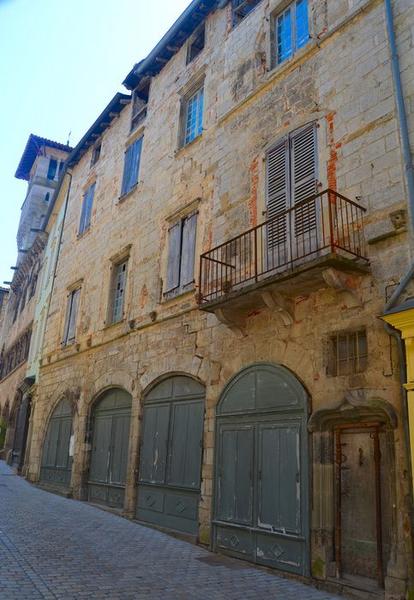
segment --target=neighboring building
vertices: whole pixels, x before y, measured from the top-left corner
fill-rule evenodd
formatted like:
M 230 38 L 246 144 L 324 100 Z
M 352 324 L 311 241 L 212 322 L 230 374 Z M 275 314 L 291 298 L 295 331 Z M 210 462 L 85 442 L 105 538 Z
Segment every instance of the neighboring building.
M 4 311 L 0 323 L 0 405 L 3 421 L 7 426 L 2 454 L 21 472 L 24 466 L 26 443 L 29 431 L 31 400 L 31 387 L 34 380 L 27 376 L 26 369 L 31 340 L 35 305 L 35 298 L 40 271 L 42 267 L 42 257 L 47 238 L 42 228 L 52 200 L 64 162 L 71 148 L 65 145 L 31 134 L 16 172 L 16 177 L 28 181 L 28 189 L 22 208 L 17 236 L 18 256 Z
M 218 551 L 319 581 L 362 598 L 403 599 L 414 589 L 408 435 L 396 347 L 380 319 L 389 293 L 409 268 L 411 239 L 407 230 L 407 202 L 385 6 L 381 0 L 236 1 L 195 0 L 146 58 L 135 66 L 124 82 L 133 97 L 117 94 L 68 158 L 64 185 L 56 195 L 55 238 L 60 256 L 37 309 L 40 337 L 33 355 L 33 368 L 37 370 L 28 477 L 90 501 L 122 510 L 128 517 L 191 536 Z M 403 0 L 394 0 L 395 28 L 410 131 L 414 131 L 413 58 L 414 7 Z

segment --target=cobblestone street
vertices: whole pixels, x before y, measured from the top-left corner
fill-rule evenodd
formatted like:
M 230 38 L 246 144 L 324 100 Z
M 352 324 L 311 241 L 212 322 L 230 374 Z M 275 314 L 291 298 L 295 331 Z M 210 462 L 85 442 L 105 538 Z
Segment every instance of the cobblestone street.
M 2 600 L 50 599 L 55 598 L 74 599 L 89 598 L 118 600 L 139 599 L 237 600 L 241 599 L 316 600 L 334 600 L 334 596 L 297 582 L 287 580 L 239 561 L 215 555 L 201 548 L 132 522 L 84 503 L 68 499 L 40 490 L 14 474 L 4 463 L 0 462 L 0 594 Z

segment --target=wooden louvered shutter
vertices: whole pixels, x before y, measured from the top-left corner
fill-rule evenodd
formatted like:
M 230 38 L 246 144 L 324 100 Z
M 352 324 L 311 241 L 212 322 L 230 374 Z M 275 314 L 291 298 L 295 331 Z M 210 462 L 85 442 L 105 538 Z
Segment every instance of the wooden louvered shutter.
M 68 339 L 68 330 L 70 317 L 72 301 L 72 293 L 70 293 L 67 297 L 67 302 L 64 327 L 63 339 L 63 343 L 67 343 Z
M 183 222 L 182 233 L 181 256 L 180 283 L 181 286 L 186 286 L 194 281 L 194 269 L 195 247 L 196 235 L 197 213 L 194 213 L 186 218 Z
M 275 267 L 285 262 L 287 258 L 287 237 L 288 233 L 287 228 L 287 217 L 286 212 L 289 203 L 288 186 L 288 140 L 284 139 L 267 153 L 267 177 L 266 181 L 267 185 L 266 193 L 267 211 L 267 219 L 273 219 L 267 226 L 266 230 L 267 242 L 267 268 Z
M 179 287 L 180 279 L 181 244 L 182 224 L 181 220 L 172 226 L 169 231 L 169 246 L 168 255 L 167 278 L 166 292 L 168 292 Z
M 129 190 L 129 182 L 132 164 L 133 152 L 133 147 L 129 146 L 125 153 L 124 164 L 124 168 L 122 184 L 121 195 L 126 194 Z
M 90 227 L 92 209 L 94 196 L 95 187 L 95 183 L 88 188 L 88 189 L 86 193 L 84 204 L 86 205 L 85 212 L 84 226 L 84 230 L 86 230 Z
M 290 142 L 291 170 L 291 187 L 292 203 L 294 207 L 299 203 L 316 194 L 316 129 L 315 124 L 311 124 L 292 135 Z M 301 247 L 305 245 L 303 249 L 308 252 L 312 251 L 316 232 L 316 211 L 315 202 L 307 203 L 295 210 L 294 226 L 295 230 L 294 234 L 298 244 L 298 237 Z
M 76 326 L 78 306 L 80 293 L 80 288 L 73 291 L 71 295 L 71 299 L 70 314 L 67 333 L 67 341 L 69 342 L 74 340 L 76 336 Z

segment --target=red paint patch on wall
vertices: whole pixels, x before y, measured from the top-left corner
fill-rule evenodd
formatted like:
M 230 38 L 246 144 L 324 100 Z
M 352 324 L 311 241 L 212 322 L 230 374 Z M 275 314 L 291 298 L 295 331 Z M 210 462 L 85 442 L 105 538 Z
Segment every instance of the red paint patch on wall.
M 251 189 L 250 196 L 248 204 L 249 212 L 249 220 L 251 228 L 257 226 L 257 196 L 259 176 L 258 169 L 258 163 L 259 165 L 258 157 L 255 157 L 252 162 L 249 169 L 251 180 Z
M 334 122 L 335 112 L 331 112 L 326 115 L 327 127 L 327 137 L 328 145 L 330 149 L 330 154 L 329 158 L 327 162 L 327 172 L 328 188 L 337 191 L 337 167 L 338 155 L 337 150 L 341 147 L 341 143 L 335 143 L 334 136 Z

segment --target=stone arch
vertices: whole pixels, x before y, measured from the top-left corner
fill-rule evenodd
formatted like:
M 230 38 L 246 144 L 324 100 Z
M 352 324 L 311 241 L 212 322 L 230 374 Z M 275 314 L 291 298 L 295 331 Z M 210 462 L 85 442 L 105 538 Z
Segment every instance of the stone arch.
M 195 536 L 199 533 L 199 507 L 201 496 L 201 477 L 205 408 L 205 386 L 198 377 L 181 371 L 167 372 L 154 380 L 146 387 L 142 403 L 142 428 L 136 517 L 145 522 Z
M 362 389 L 348 391 L 340 402 L 334 407 L 327 409 L 321 409 L 314 412 L 309 419 L 308 427 L 310 432 L 319 431 L 325 431 L 341 423 L 361 423 L 368 420 L 377 420 L 384 423 L 388 428 L 393 429 L 397 428 L 398 421 L 396 412 L 390 403 L 382 399 L 375 394 Z
M 214 477 L 214 510 L 213 541 L 214 549 L 261 564 L 303 575 L 309 574 L 309 491 L 308 470 L 309 456 L 307 424 L 309 394 L 299 379 L 287 367 L 267 362 L 258 362 L 245 367 L 231 378 L 225 386 L 216 407 L 216 427 Z

